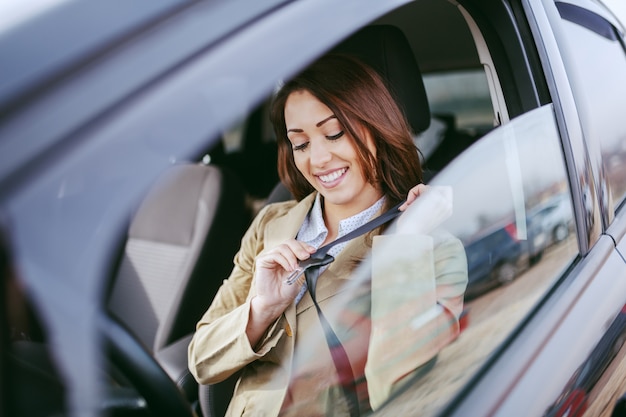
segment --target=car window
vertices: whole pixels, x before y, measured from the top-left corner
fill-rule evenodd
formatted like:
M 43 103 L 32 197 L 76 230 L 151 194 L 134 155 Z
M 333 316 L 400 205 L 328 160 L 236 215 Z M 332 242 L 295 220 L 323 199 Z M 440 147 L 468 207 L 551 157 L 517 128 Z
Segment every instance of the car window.
M 444 190 L 452 205 L 450 215 L 434 229 L 429 225 L 430 231 L 445 241 L 458 242 L 464 258 L 468 283 L 463 295 L 462 330 L 460 335 L 417 373 L 407 377 L 404 385 L 388 396 L 390 401 L 378 411 L 380 415 L 406 415 L 416 408 L 423 410 L 423 415 L 434 415 L 456 395 L 481 367 L 488 366 L 489 360 L 573 262 L 578 254 L 572 201 L 559 132 L 553 106 L 549 104 L 523 114 L 495 129 L 493 106 L 485 72 L 478 59 L 475 46 L 469 48 L 463 64 L 458 66 L 450 56 L 446 67 L 432 68 L 426 60 L 428 54 L 421 49 L 430 39 L 411 25 L 402 26 L 409 9 L 415 18 L 420 4 L 436 5 L 434 0 L 398 9 L 377 21 L 401 25 L 421 59 L 424 80 L 432 115 L 430 129 L 416 136 L 416 144 L 423 154 L 425 167 L 434 174 L 429 183 Z M 244 171 L 240 151 L 248 146 L 245 132 L 255 132 L 253 111 L 246 120 L 224 135 L 224 144 L 228 144 L 225 160 L 211 158 L 240 172 Z M 433 311 L 382 297 L 372 304 L 378 313 L 393 316 L 397 306 L 408 307 L 398 316 L 398 329 L 416 325 Z M 438 5 L 454 17 L 447 28 L 459 35 L 457 44 L 473 44 L 472 36 L 458 10 L 444 1 Z M 331 313 L 352 318 L 360 310 L 358 290 L 352 296 L 347 291 L 345 307 Z M 406 296 L 415 301 L 415 292 L 421 289 L 409 286 L 398 291 L 389 289 L 386 296 L 395 297 L 404 289 Z M 267 121 L 256 127 L 257 143 L 267 142 Z M 410 343 L 395 346 L 399 357 L 413 349 Z M 455 49 L 442 47 L 439 55 L 454 54 Z M 316 351 L 314 346 L 325 340 L 311 340 L 311 356 Z M 418 218 L 412 226 L 420 227 L 424 226 L 425 218 Z M 368 282 L 367 272 L 357 272 L 362 282 Z M 260 178 L 256 175 L 243 180 L 258 183 Z M 236 141 L 230 142 L 230 133 L 235 133 Z M 389 249 L 389 258 L 393 259 L 394 250 Z M 250 183 L 247 189 L 252 190 L 255 185 Z M 305 356 L 301 361 L 314 360 Z
M 385 394 L 376 415 L 408 415 L 437 416 L 505 347 L 523 323 L 578 259 L 579 252 L 570 185 L 564 154 L 563 123 L 557 123 L 556 104 L 516 103 L 509 93 L 519 87 L 513 74 L 504 82 L 512 116 L 496 128 L 490 86 L 460 6 L 446 0 L 417 0 L 377 20 L 402 27 L 420 59 L 432 116 L 430 128 L 414 137 L 421 152 L 431 191 L 392 230 L 421 231 L 417 254 L 433 258 L 462 280 L 450 280 L 441 289 L 460 295 L 461 303 L 455 305 L 460 324 L 443 343 L 436 338 L 450 329 L 447 321 L 428 328 L 447 306 L 432 302 L 433 282 L 371 281 L 374 259 L 359 260 L 352 285 L 347 287 L 338 306 L 324 312 L 333 320 L 389 317 L 394 336 L 378 349 L 390 370 L 400 360 L 434 342 L 437 347 L 423 355 L 418 367 L 402 374 L 401 383 Z M 31 283 L 56 282 L 49 278 L 62 277 L 61 286 L 68 286 L 77 301 L 59 307 L 60 297 L 46 298 L 47 285 L 33 286 L 51 322 L 65 324 L 68 317 L 95 310 L 100 306 L 102 281 L 116 266 L 119 240 L 124 239 L 131 206 L 139 202 L 148 184 L 167 164 L 195 158 L 238 174 L 257 211 L 277 182 L 275 138 L 267 120 L 267 103 L 270 86 L 305 64 L 305 58 L 281 61 L 275 58 L 253 62 L 234 47 L 231 54 L 196 56 L 197 61 L 185 64 L 141 95 L 110 111 L 93 130 L 76 132 L 77 139 L 54 153 L 62 163 L 33 180 L 34 185 L 11 203 L 11 214 L 20 219 L 19 244 L 29 249 L 21 263 Z M 625 87 L 626 61 L 623 42 L 605 37 L 575 22 L 568 21 L 568 55 L 580 67 L 570 73 L 578 105 L 590 114 L 581 120 L 590 143 L 599 137 L 608 197 L 616 208 L 626 195 L 624 128 L 607 122 L 619 117 L 622 109 L 603 99 L 602 92 Z M 92 356 L 99 341 L 91 334 L 92 321 L 79 321 L 67 327 L 69 336 L 82 336 L 78 345 L 73 337 L 59 337 L 64 368 L 91 376 L 100 368 Z M 614 58 L 614 66 L 607 68 L 606 81 L 591 72 L 595 51 L 577 48 L 577 39 L 589 37 Z M 78 384 L 75 376 L 68 400 L 96 409 L 98 383 Z M 383 267 L 395 273 L 405 266 L 394 261 L 397 252 L 390 246 L 382 254 Z M 322 340 L 311 340 L 298 360 L 313 361 Z M 437 43 L 436 30 L 455 32 L 450 46 Z M 362 298 L 363 286 L 379 285 L 376 301 Z M 224 76 L 240 61 L 245 72 L 240 78 Z M 492 70 L 527 72 L 507 61 Z M 323 53 L 302 41 L 297 50 L 312 54 Z M 411 340 L 406 329 L 424 330 L 420 340 Z M 420 15 L 421 5 L 434 8 L 442 14 Z M 440 261 L 441 248 L 454 254 L 454 260 Z M 77 267 L 61 255 L 69 253 L 75 255 Z M 427 59 L 436 50 L 439 61 Z M 272 351 L 265 359 L 277 360 Z M 486 42 L 481 52 L 489 56 Z M 281 66 L 292 61 L 289 71 Z M 255 65 L 267 65 L 260 72 Z M 383 238 L 371 244 L 385 244 Z M 220 259 L 229 264 L 233 257 Z
M 423 78 L 432 116 L 431 123 L 428 129 L 416 136 L 415 142 L 423 156 L 425 166 L 427 170 L 435 172 L 440 170 L 460 152 L 493 128 L 495 124 L 495 118 L 486 75 L 482 68 L 426 73 Z
M 458 71 L 451 71 L 440 73 L 430 73 L 424 74 L 423 78 L 432 113 L 443 118 L 447 115 L 454 115 L 454 127 L 458 130 L 474 136 L 481 136 L 494 127 L 494 116 L 492 103 L 490 97 L 487 79 L 483 69 L 470 69 Z
M 546 105 L 514 119 L 508 124 L 495 129 L 465 151 L 433 178 L 430 185 L 436 189 L 448 190 L 443 194 L 448 203 L 443 203 L 440 197 L 417 207 L 409 222 L 400 223 L 398 227 L 410 229 L 421 228 L 437 242 L 457 239 L 462 243 L 466 258 L 468 279 L 463 310 L 462 329 L 459 336 L 440 351 L 428 369 L 408 379 L 405 388 L 398 390 L 393 398 L 377 415 L 404 415 L 418 407 L 424 416 L 435 415 L 489 359 L 573 261 L 578 251 L 573 225 L 572 204 L 556 121 L 552 105 Z M 376 302 L 386 306 L 386 315 L 402 308 L 403 314 L 397 314 L 395 325 L 401 329 L 418 326 L 426 307 L 415 305 L 409 310 L 397 301 L 398 292 L 389 289 L 387 300 Z M 420 291 L 407 284 L 405 292 Z M 388 259 L 394 259 L 394 252 L 390 250 Z M 412 347 L 404 341 L 407 352 Z M 450 202 L 449 210 L 443 209 Z
M 564 60 L 568 63 L 567 70 L 577 106 L 580 110 L 582 128 L 587 141 L 590 145 L 599 144 L 603 171 L 602 175 L 608 183 L 608 187 L 603 198 L 608 206 L 618 207 L 626 195 L 626 183 L 624 179 L 626 156 L 626 126 L 622 123 L 613 123 L 622 117 L 623 111 L 611 98 L 626 96 L 626 48 L 623 35 L 604 15 L 598 14 L 602 10 L 594 9 L 586 9 L 567 2 L 556 2 L 563 24 L 564 35 L 557 39 L 564 52 Z M 606 63 L 600 72 L 596 63 L 600 60 Z
M 380 415 L 406 415 L 417 407 L 427 416 L 437 414 L 503 346 L 504 342 L 558 280 L 578 255 L 571 196 L 560 137 L 553 106 L 548 104 L 525 113 L 494 129 L 494 114 L 485 74 L 473 49 L 464 68 L 450 67 L 425 72 L 424 77 L 433 117 L 431 127 L 444 126 L 433 147 L 425 153 L 425 167 L 434 173 L 429 185 L 444 191 L 442 196 L 450 205 L 450 211 L 436 209 L 425 200 L 422 210 L 447 216 L 428 220 L 427 216 L 417 216 L 397 227 L 408 228 L 420 227 L 435 237 L 424 239 L 424 246 L 452 243 L 459 256 L 453 266 L 465 271 L 467 283 L 451 282 L 450 287 L 466 286 L 461 292 L 463 298 L 460 334 L 440 349 L 438 354 L 424 362 L 417 372 L 409 372 L 397 389 L 384 395 L 389 402 L 378 410 Z M 273 137 L 267 130 L 267 114 L 262 103 L 222 134 L 223 156 L 211 151 L 211 162 L 239 172 L 249 194 L 257 198 L 266 197 L 277 178 L 266 181 L 261 176 L 272 171 L 270 165 L 275 163 Z M 420 349 L 419 343 L 427 343 L 429 334 L 415 344 L 403 335 L 407 327 L 419 328 L 441 313 L 437 306 L 415 303 L 425 290 L 416 283 L 401 283 L 384 289 L 370 305 L 372 315 L 393 317 L 397 343 L 387 343 L 380 348 L 400 358 Z M 335 322 L 359 320 L 363 312 L 361 287 L 357 285 L 345 290 L 340 308 L 324 311 Z M 313 361 L 325 339 L 299 342 L 310 347 L 297 361 Z M 355 281 L 369 286 L 369 268 L 358 268 Z M 471 33 L 466 28 L 458 32 L 464 42 L 473 42 Z M 412 33 L 413 42 L 428 43 L 428 36 Z M 467 25 L 455 8 L 456 24 Z M 420 142 L 419 134 L 415 141 L 419 148 L 433 142 Z M 391 247 L 385 254 L 393 261 L 395 252 Z M 393 16 L 379 21 L 398 23 Z M 402 268 L 392 262 L 389 267 Z

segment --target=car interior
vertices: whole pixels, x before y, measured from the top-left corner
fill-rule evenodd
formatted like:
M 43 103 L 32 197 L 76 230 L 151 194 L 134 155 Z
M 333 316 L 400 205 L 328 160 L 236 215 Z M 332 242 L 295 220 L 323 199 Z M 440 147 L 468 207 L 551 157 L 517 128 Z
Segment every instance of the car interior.
M 365 27 L 332 49 L 329 53 L 349 54 L 357 57 L 374 68 L 381 74 L 391 87 L 406 114 L 410 125 L 415 132 L 422 132 L 426 130 L 430 122 L 430 113 L 423 83 L 420 76 L 418 66 L 409 44 L 403 33 L 396 26 L 382 24 Z M 220 415 L 228 404 L 229 392 L 234 386 L 236 376 L 223 383 L 220 387 L 210 386 L 200 386 L 200 405 L 204 415 Z M 265 204 L 277 201 L 290 196 L 284 190 L 283 186 L 278 182 L 272 185 L 270 195 L 266 200 Z M 219 396 L 211 391 L 219 389 Z M 273 161 L 277 160 L 275 155 Z
M 102 318 L 102 328 L 111 362 L 105 372 L 110 395 L 104 407 L 110 415 L 141 415 L 145 410 L 137 395 L 146 399 L 150 407 L 173 410 L 171 415 L 189 412 L 180 403 L 187 402 L 197 414 L 206 417 L 224 415 L 237 375 L 220 384 L 199 387 L 187 370 L 187 347 L 196 323 L 207 308 L 222 281 L 228 277 L 240 240 L 255 214 L 266 204 L 291 198 L 276 173 L 276 141 L 267 116 L 269 97 L 222 135 L 219 141 L 190 161 L 174 164 L 158 179 L 129 218 L 127 234 L 122 241 L 112 271 L 105 303 L 109 314 Z M 550 101 L 546 87 L 531 77 L 538 72 L 536 62 L 523 62 L 523 55 L 507 42 L 507 36 L 518 39 L 509 27 L 495 28 L 481 20 L 481 13 L 505 13 L 498 9 L 468 10 L 447 0 L 423 0 L 408 4 L 373 22 L 341 42 L 328 52 L 353 54 L 371 65 L 383 75 L 403 108 L 413 130 L 415 142 L 422 155 L 427 183 L 467 149 L 498 126 L 505 125 L 518 116 Z M 15 355 L 19 363 L 36 363 L 41 354 L 27 347 Z M 52 392 L 51 408 L 62 408 L 62 386 Z M 451 392 L 434 401 L 438 406 L 451 398 Z M 54 371 L 49 371 L 44 380 L 56 380 Z M 539 91 L 526 88 L 530 83 L 539 84 Z M 42 335 L 33 341 L 46 341 Z
M 166 389 L 167 381 L 160 366 L 192 405 L 196 403 L 204 417 L 223 415 L 235 378 L 215 386 L 198 388 L 186 369 L 186 349 L 197 321 L 207 307 L 222 281 L 228 276 L 240 239 L 256 211 L 265 204 L 290 197 L 280 183 L 276 171 L 276 143 L 267 116 L 268 98 L 213 146 L 195 160 L 174 165 L 159 178 L 129 220 L 128 234 L 120 249 L 119 258 L 112 277 L 106 302 L 110 316 L 102 319 L 102 329 L 115 365 L 108 369 L 114 382 L 106 409 L 113 414 L 136 407 L 136 397 L 123 387 L 127 384 L 134 385 L 150 403 L 157 401 L 167 408 L 167 397 L 141 386 L 143 378 L 132 378 L 133 374 L 152 375 Z M 470 71 L 481 77 L 485 77 L 472 35 L 462 15 L 454 5 L 445 1 L 426 0 L 408 6 L 419 10 L 398 10 L 356 33 L 329 51 L 355 55 L 371 65 L 385 77 L 404 110 L 415 135 L 416 145 L 429 134 L 428 129 L 436 120 L 440 127 L 428 140 L 429 155 L 423 153 L 426 178 L 433 175 L 455 156 L 492 127 L 488 122 L 503 122 L 505 111 L 493 117 L 491 108 L 474 122 L 460 124 L 458 115 L 444 103 L 433 110 L 424 85 L 428 73 Z M 441 30 L 420 17 L 422 7 L 446 17 L 451 22 L 446 28 L 445 47 L 433 47 L 423 40 Z M 44 356 L 28 351 L 22 355 Z
M 395 65 L 391 79 L 392 89 L 403 106 L 414 133 L 416 144 L 423 158 L 426 180 L 484 134 L 503 121 L 505 116 L 495 114 L 489 94 L 501 95 L 500 85 L 488 84 L 488 75 L 484 70 L 469 28 L 460 11 L 449 1 L 426 0 L 407 5 L 371 23 L 370 27 L 388 26 L 399 32 L 392 40 L 373 40 L 377 35 L 365 28 L 360 36 L 364 42 L 347 39 L 328 52 L 348 52 L 368 62 L 378 61 L 380 53 L 389 55 L 384 65 Z M 269 99 L 260 104 L 248 117 L 226 132 L 219 144 L 197 158 L 207 157 L 213 164 L 228 168 L 239 174 L 249 196 L 258 203 L 252 209 L 266 203 L 279 180 L 276 171 L 276 141 L 267 116 Z M 427 10 L 450 21 L 444 32 L 430 21 L 422 17 L 420 10 Z M 439 91 L 451 77 L 458 79 L 456 88 L 462 91 Z M 441 40 L 435 48 L 423 40 L 434 36 Z M 411 60 L 398 58 L 400 49 L 405 49 Z M 466 83 L 477 83 L 479 87 L 468 93 Z M 393 49 L 379 42 L 391 42 L 400 44 Z M 432 86 L 431 98 L 426 93 L 425 86 Z M 385 68 L 374 62 L 374 67 L 380 71 Z M 508 110 L 497 110 L 508 115 Z M 408 91 L 416 91 L 410 97 Z M 498 90 L 490 93 L 489 88 Z M 394 83 L 403 85 L 397 88 Z
M 429 8 L 433 12 L 445 15 L 451 23 L 446 30 L 446 48 L 433 48 L 423 41 L 425 34 L 438 31 L 426 20 L 418 23 L 406 19 L 406 16 L 420 17 L 418 10 L 408 13 L 402 9 L 382 18 L 352 35 L 327 53 L 345 53 L 354 55 L 371 65 L 385 77 L 405 112 L 414 132 L 416 144 L 420 150 L 420 143 L 430 144 L 428 155 L 422 151 L 426 180 L 433 176 L 455 157 L 498 124 L 507 121 L 509 111 L 505 108 L 495 110 L 489 95 L 501 95 L 500 86 L 489 82 L 477 50 L 481 45 L 476 44 L 470 29 L 460 10 L 449 2 L 428 0 L 411 5 L 416 9 Z M 227 132 L 217 146 L 198 156 L 197 162 L 184 169 L 199 165 L 234 174 L 243 185 L 249 212 L 251 217 L 265 204 L 290 198 L 289 194 L 279 181 L 276 171 L 276 141 L 267 116 L 269 99 L 257 107 L 250 115 Z M 469 103 L 458 103 L 459 96 L 437 105 L 432 113 L 425 85 L 429 73 L 420 71 L 423 66 L 436 78 L 442 72 L 449 77 L 456 72 L 469 73 L 472 78 L 481 80 L 483 90 L 466 97 Z M 211 386 L 201 386 L 198 394 L 199 406 L 205 416 L 223 415 L 238 374 L 224 382 Z M 189 316 L 186 328 L 190 332 L 199 317 L 198 311 Z M 225 271 L 231 264 L 232 256 L 223 256 L 221 261 L 226 263 Z M 435 133 L 427 132 L 435 124 L 444 127 Z M 212 273 L 212 282 L 220 282 L 224 278 Z M 184 368 L 172 372 L 173 375 L 185 375 Z M 185 348 L 190 334 L 180 343 Z M 434 89 L 446 82 L 437 84 L 435 78 Z M 187 390 L 194 401 L 193 390 Z M 489 88 L 499 90 L 490 93 Z M 203 305 L 208 306 L 209 297 Z M 231 248 L 233 256 L 236 248 Z

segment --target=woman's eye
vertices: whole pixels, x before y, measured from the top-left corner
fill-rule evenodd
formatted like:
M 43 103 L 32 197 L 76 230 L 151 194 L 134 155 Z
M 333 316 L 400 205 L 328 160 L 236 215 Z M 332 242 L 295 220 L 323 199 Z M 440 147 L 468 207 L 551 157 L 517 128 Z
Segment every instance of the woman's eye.
M 304 142 L 304 143 L 296 145 L 293 145 L 292 149 L 294 150 L 292 151 L 302 151 L 306 149 L 308 145 L 308 142 Z
M 344 131 L 340 131 L 340 132 L 334 135 L 330 135 L 326 136 L 327 139 L 332 140 L 336 140 L 340 138 L 344 135 Z

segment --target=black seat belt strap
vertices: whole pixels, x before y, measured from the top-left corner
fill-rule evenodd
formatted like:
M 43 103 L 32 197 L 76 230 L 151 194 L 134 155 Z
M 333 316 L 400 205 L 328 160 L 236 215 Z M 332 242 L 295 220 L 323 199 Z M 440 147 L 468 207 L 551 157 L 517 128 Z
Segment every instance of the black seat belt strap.
M 360 414 L 358 396 L 356 390 L 356 383 L 348 356 L 341 342 L 323 313 L 316 299 L 316 286 L 321 266 L 331 263 L 334 259 L 328 252 L 332 246 L 352 239 L 376 228 L 390 221 L 402 213 L 398 208 L 404 203 L 402 202 L 386 212 L 349 233 L 318 249 L 308 260 L 301 262 L 301 266 L 304 270 L 307 286 L 317 312 L 338 375 L 340 384 L 347 401 L 351 417 L 358 417 Z

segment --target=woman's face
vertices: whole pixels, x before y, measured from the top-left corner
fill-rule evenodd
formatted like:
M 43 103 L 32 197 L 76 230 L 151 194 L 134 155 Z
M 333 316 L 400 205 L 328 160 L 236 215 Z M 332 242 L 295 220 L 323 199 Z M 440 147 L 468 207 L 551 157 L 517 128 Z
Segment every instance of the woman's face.
M 328 107 L 306 90 L 292 92 L 287 98 L 284 110 L 287 136 L 292 146 L 294 159 L 297 168 L 314 188 L 324 197 L 325 209 L 338 209 L 347 216 L 355 214 L 369 207 L 381 197 L 383 193 L 367 181 L 358 161 L 353 139 Z M 376 157 L 376 150 L 370 134 L 363 128 L 363 135 L 370 151 Z

